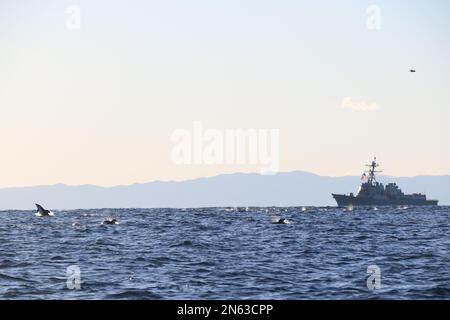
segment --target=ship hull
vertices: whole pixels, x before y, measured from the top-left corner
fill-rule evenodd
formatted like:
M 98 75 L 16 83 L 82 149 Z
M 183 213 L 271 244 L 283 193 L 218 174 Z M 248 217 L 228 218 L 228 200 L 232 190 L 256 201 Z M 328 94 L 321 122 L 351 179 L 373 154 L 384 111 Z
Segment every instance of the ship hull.
M 419 199 L 409 198 L 397 198 L 399 199 L 380 198 L 364 197 L 358 196 L 358 197 L 346 195 L 332 194 L 333 198 L 336 200 L 338 207 L 359 206 L 396 206 L 400 205 L 423 206 L 433 206 L 438 205 L 438 201 L 436 200 Z

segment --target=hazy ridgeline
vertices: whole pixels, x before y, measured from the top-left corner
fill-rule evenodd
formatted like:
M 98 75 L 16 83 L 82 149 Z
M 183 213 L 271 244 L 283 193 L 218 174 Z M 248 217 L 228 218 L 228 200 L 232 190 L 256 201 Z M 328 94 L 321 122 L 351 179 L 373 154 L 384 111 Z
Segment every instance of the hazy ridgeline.
M 344 177 L 326 177 L 304 172 L 292 172 L 273 175 L 247 174 L 234 174 L 177 182 L 164 182 L 158 181 L 141 184 L 105 188 L 91 185 L 75 186 L 58 185 L 0 189 L 0 209 L 34 209 L 34 202 L 43 203 L 47 208 L 60 209 L 93 208 L 149 208 L 176 207 L 180 208 L 193 207 L 248 206 L 336 206 L 330 193 L 342 193 L 357 192 L 360 181 L 359 177 L 352 176 Z M 421 192 L 426 193 L 429 199 L 438 199 L 440 205 L 450 205 L 450 176 L 428 176 L 391 178 L 380 176 L 379 180 L 383 182 L 395 180 L 405 193 Z

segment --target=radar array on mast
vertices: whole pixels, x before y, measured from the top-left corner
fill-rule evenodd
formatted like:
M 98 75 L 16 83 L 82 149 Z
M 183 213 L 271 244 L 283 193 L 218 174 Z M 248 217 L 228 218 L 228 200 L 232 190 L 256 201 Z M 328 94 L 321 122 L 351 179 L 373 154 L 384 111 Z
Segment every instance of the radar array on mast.
M 376 182 L 376 177 L 375 173 L 378 173 L 383 172 L 375 169 L 380 166 L 379 165 L 376 161 L 376 157 L 374 157 L 374 159 L 371 164 L 366 164 L 366 166 L 370 168 L 369 170 L 365 171 L 365 172 L 369 174 L 368 178 L 368 182 L 371 186 L 372 185 Z

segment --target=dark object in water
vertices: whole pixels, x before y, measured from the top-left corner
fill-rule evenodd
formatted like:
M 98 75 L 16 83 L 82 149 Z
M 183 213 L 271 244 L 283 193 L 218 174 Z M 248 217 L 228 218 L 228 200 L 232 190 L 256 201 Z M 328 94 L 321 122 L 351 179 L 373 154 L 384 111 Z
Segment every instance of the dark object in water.
M 272 224 L 288 224 L 288 223 L 287 219 L 283 218 L 280 218 L 280 219 L 272 221 Z
M 107 219 L 103 221 L 103 224 L 107 224 L 109 225 L 116 224 L 118 223 L 116 219 L 112 218 L 111 219 Z
M 52 212 L 49 210 L 45 209 L 40 205 L 36 203 L 35 205 L 37 208 L 36 215 L 39 216 L 48 216 L 52 215 Z

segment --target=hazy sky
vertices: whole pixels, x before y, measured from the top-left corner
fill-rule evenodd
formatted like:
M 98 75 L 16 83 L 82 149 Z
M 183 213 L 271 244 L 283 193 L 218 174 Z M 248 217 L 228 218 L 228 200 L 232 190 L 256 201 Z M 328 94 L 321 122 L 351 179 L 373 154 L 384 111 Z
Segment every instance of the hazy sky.
M 450 174 L 450 4 L 449 0 L 413 1 L 275 1 L 249 0 L 205 1 L 34 1 L 0 0 L 0 187 L 51 184 L 55 183 L 113 185 L 156 180 L 179 180 L 235 172 L 258 172 L 258 165 L 180 165 L 171 161 L 172 133 L 181 128 L 192 130 L 194 121 L 201 121 L 204 127 L 222 130 L 239 128 L 280 129 L 280 171 L 302 170 L 328 175 L 360 174 L 364 164 L 376 155 L 388 175 Z M 367 27 L 369 5 L 377 5 L 380 10 L 379 31 Z M 69 5 L 79 5 L 81 21 L 79 29 L 68 27 Z

